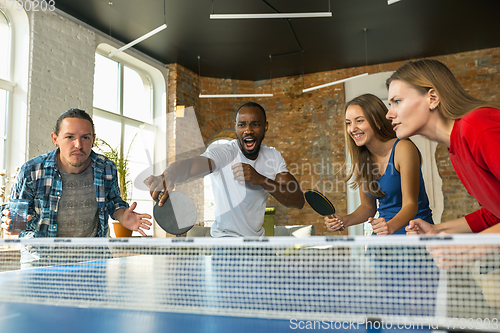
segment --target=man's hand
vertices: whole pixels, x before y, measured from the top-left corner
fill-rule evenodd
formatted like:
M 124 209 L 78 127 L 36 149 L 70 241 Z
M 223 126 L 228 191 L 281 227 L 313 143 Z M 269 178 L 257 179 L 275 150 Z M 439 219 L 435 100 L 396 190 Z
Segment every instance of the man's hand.
M 151 197 L 156 201 L 162 192 L 158 205 L 161 206 L 165 203 L 168 197 L 168 193 L 170 193 L 174 190 L 175 184 L 180 184 L 192 178 L 196 178 L 203 177 L 211 173 L 215 168 L 215 164 L 211 159 L 201 156 L 176 161 L 169 165 L 165 171 L 159 176 L 150 176 L 147 181 L 147 185 L 149 186 Z
M 378 235 L 387 235 L 392 233 L 389 229 L 388 223 L 386 222 L 385 218 L 380 217 L 380 218 L 375 219 L 371 218 L 369 218 L 369 222 L 371 223 L 372 227 L 374 233 Z
M 161 206 L 165 203 L 168 197 L 168 193 L 171 193 L 173 190 L 175 185 L 173 181 L 168 178 L 168 176 L 165 176 L 165 172 L 158 176 L 150 176 L 147 180 L 147 185 L 149 188 L 151 197 L 156 201 L 160 197 L 158 205 Z
M 9 230 L 11 226 L 12 221 L 9 217 L 10 213 L 8 209 L 6 209 L 2 211 L 2 215 L 3 215 L 1 219 L 2 223 L 1 226 L 3 230 L 4 228 L 4 233 L 7 235 L 18 235 L 23 230 L 19 230 L 11 231 Z M 33 217 L 32 215 L 28 215 L 27 217 L 27 221 L 30 221 Z
M 429 235 L 438 233 L 435 226 L 421 219 L 417 219 L 413 220 L 410 220 L 409 224 L 405 229 L 407 233 L 407 235 L 414 235 L 425 234 Z
M 116 219 L 125 227 L 130 230 L 139 232 L 143 236 L 147 236 L 143 230 L 149 230 L 152 223 L 148 219 L 152 219 L 151 215 L 147 214 L 141 214 L 134 212 L 135 207 L 136 209 L 137 203 L 133 202 L 129 208 L 125 209 L 120 209 L 115 212 L 114 217 Z
M 254 185 L 262 185 L 267 178 L 257 172 L 251 165 L 243 163 L 236 163 L 231 167 L 233 172 L 234 179 L 241 181 L 245 181 L 250 183 Z

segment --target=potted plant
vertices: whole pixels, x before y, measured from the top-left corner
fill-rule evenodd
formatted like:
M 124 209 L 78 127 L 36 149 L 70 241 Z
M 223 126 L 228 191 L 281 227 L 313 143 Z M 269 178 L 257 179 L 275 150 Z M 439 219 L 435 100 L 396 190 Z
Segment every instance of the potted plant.
M 120 152 L 119 147 L 114 148 L 104 140 L 96 137 L 95 143 L 95 147 L 116 165 L 117 170 L 118 182 L 122 199 L 126 202 L 131 199 L 132 193 L 132 182 L 129 177 L 130 175 L 128 156 L 133 143 L 138 133 L 136 133 L 127 151 L 126 155 Z M 131 237 L 133 231 L 126 228 L 120 223 L 117 221 L 112 221 L 113 229 L 116 237 Z

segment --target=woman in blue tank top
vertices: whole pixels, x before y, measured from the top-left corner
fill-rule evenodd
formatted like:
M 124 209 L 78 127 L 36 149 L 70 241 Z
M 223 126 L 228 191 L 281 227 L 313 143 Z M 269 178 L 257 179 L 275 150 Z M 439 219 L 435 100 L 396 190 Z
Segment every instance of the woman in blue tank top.
M 420 166 L 420 154 L 416 146 L 409 140 L 398 140 L 390 122 L 386 119 L 387 107 L 379 98 L 371 94 L 365 94 L 355 98 L 346 104 L 345 108 L 346 134 L 347 147 L 351 160 L 351 168 L 347 174 L 346 180 L 353 178 L 352 188 L 359 188 L 361 204 L 353 213 L 343 216 L 336 214 L 333 219 L 326 217 L 325 222 L 328 229 L 332 231 L 336 231 L 344 227 L 355 225 L 369 220 L 376 235 L 398 234 L 406 234 L 405 229 L 411 219 L 420 218 L 433 224 L 431 211 L 425 188 Z M 378 209 L 379 215 L 378 219 L 373 218 Z
M 325 218 L 326 227 L 334 232 L 343 226 L 350 226 L 370 220 L 375 235 L 406 234 L 405 227 L 412 219 L 419 218 L 432 223 L 432 216 L 421 172 L 419 150 L 410 140 L 398 140 L 390 122 L 386 120 L 387 109 L 383 102 L 374 95 L 366 94 L 355 98 L 346 104 L 345 111 L 347 149 L 351 158 L 351 167 L 345 180 L 353 178 L 353 188 L 359 188 L 361 204 L 354 212 L 345 216 L 335 215 L 333 219 Z M 374 268 L 375 278 L 368 282 L 368 289 L 380 292 L 381 297 L 372 299 L 374 303 L 379 302 L 380 314 L 429 316 L 435 313 L 434 301 L 438 281 L 439 271 L 424 247 L 408 249 L 404 247 L 384 246 L 369 246 L 365 252 Z M 426 285 L 426 292 L 408 293 L 408 287 Z M 397 306 L 393 303 L 384 303 L 382 295 L 392 295 L 397 301 Z M 417 260 L 408 260 L 407 254 L 416 255 Z M 412 272 L 402 277 L 394 272 Z M 429 306 L 425 307 L 414 306 L 428 301 Z M 379 218 L 373 218 L 378 209 Z M 423 270 L 427 274 L 420 274 Z

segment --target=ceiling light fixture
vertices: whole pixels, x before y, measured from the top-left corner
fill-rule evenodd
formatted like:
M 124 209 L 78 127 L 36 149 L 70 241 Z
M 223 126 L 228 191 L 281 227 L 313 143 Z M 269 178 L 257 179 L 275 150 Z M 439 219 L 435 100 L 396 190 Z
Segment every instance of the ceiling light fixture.
M 327 87 L 338 84 L 354 79 L 364 76 L 368 75 L 368 73 L 365 73 L 351 77 L 339 80 L 325 84 L 317 86 L 304 89 L 303 88 L 303 93 Z
M 265 1 L 264 2 L 276 13 L 267 13 L 245 14 L 214 14 L 214 1 L 212 0 L 212 10 L 210 15 L 210 19 L 277 19 L 275 18 L 281 19 L 304 18 L 333 17 L 332 16 L 330 0 L 328 0 L 328 12 L 318 12 L 286 13 L 282 13 Z
M 390 5 L 394 3 L 401 1 L 399 0 L 387 0 L 387 4 Z
M 283 18 L 307 18 L 328 17 L 332 17 L 332 12 L 310 12 L 308 13 L 271 13 L 249 14 L 210 14 L 210 19 L 262 19 L 271 18 L 273 19 L 278 18 L 282 19 Z
M 203 94 L 199 94 L 199 98 L 233 98 L 252 97 L 273 97 L 273 94 L 219 94 L 213 95 Z
M 159 27 L 142 36 L 131 42 L 113 52 L 109 54 L 109 57 L 112 57 L 118 53 L 124 51 L 129 48 L 146 39 L 159 32 L 163 30 L 167 27 L 167 24 L 164 24 Z

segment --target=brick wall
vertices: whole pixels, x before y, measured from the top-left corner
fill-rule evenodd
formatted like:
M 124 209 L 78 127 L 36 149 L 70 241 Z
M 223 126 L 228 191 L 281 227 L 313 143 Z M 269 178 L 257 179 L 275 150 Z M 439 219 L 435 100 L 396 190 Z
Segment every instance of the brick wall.
M 275 147 L 281 151 L 291 171 L 304 189 L 317 188 L 324 192 L 332 201 L 341 215 L 346 213 L 346 201 L 345 184 L 336 173 L 344 161 L 345 155 L 345 144 L 342 109 L 345 102 L 343 85 L 337 85 L 303 94 L 302 88 L 321 84 L 367 72 L 372 74 L 397 69 L 404 62 L 395 62 L 305 75 L 304 79 L 300 76 L 272 79 L 274 97 L 257 99 L 239 98 L 197 99 L 201 87 L 204 94 L 259 93 L 269 93 L 270 82 L 266 80 L 257 82 L 199 77 L 195 74 L 178 65 L 169 65 L 170 75 L 168 97 L 170 110 L 174 107 L 173 100 L 178 104 L 195 107 L 203 138 L 207 144 L 221 133 L 234 131 L 235 112 L 240 105 L 251 100 L 258 102 L 266 109 L 269 125 L 265 141 L 266 145 Z M 500 85 L 500 48 L 491 49 L 434 57 L 449 66 L 465 89 L 478 98 L 500 101 L 500 93 L 497 89 Z M 440 174 L 443 179 L 444 206 L 443 221 L 462 216 L 475 210 L 478 206 L 475 200 L 467 194 L 450 164 L 446 147 L 438 146 L 436 158 Z M 318 234 L 328 234 L 323 222 L 307 205 L 301 210 L 285 208 L 271 197 L 267 205 L 276 207 L 276 225 L 315 224 Z
M 28 158 L 32 158 L 38 155 L 54 149 L 50 137 L 55 121 L 60 114 L 70 108 L 80 108 L 92 113 L 94 63 L 94 57 L 96 46 L 94 33 L 50 11 L 30 12 L 31 45 L 28 108 L 29 119 L 28 134 Z

